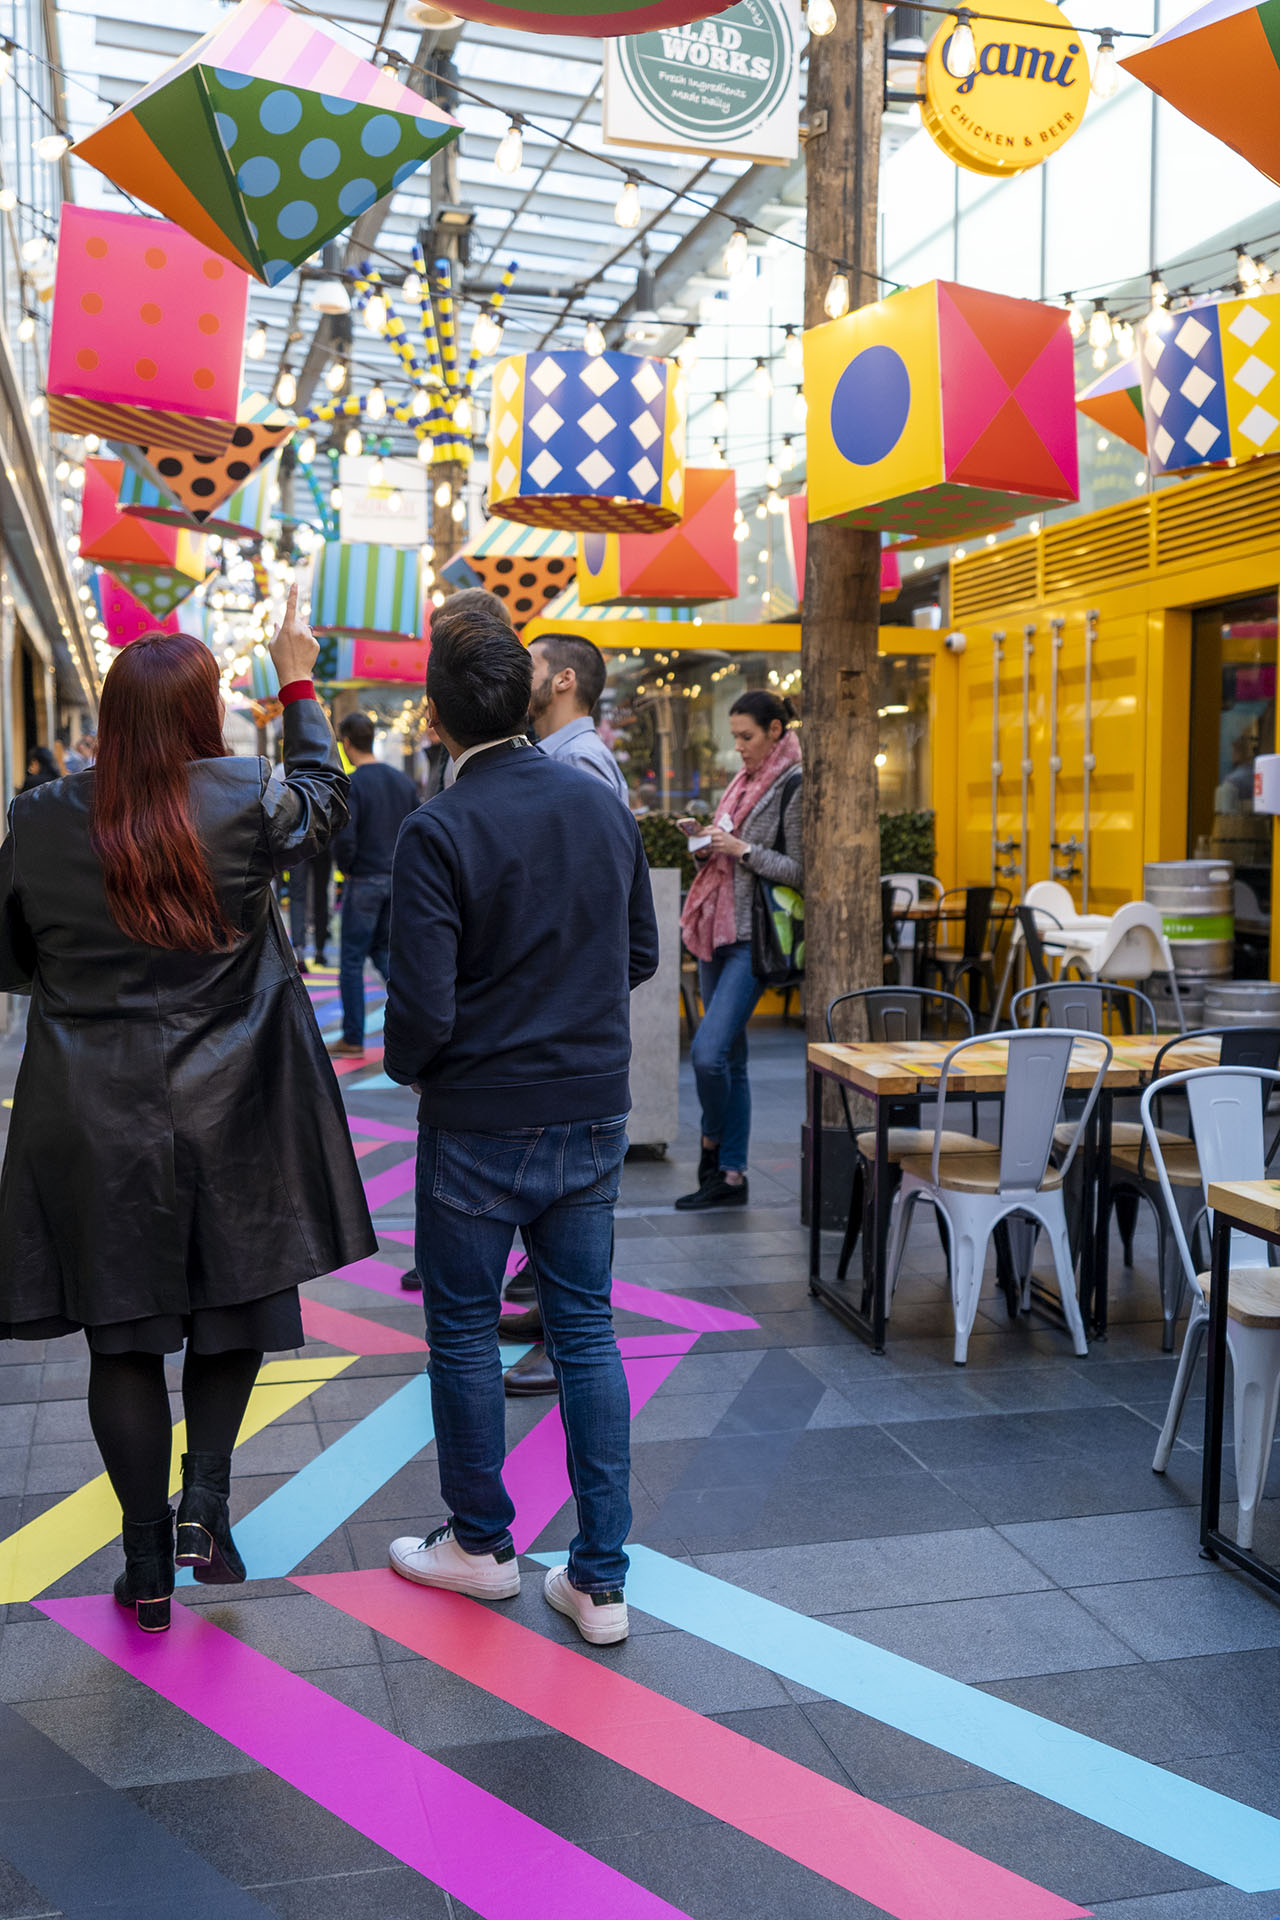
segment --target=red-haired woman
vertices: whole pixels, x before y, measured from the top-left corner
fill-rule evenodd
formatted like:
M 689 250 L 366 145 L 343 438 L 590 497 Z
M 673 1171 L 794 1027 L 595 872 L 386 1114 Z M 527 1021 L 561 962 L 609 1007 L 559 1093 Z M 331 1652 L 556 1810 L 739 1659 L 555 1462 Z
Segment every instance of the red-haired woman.
M 337 1086 L 271 892 L 274 875 L 321 850 L 346 819 L 347 780 L 309 678 L 318 647 L 296 609 L 296 588 L 271 650 L 283 691 L 284 781 L 271 779 L 267 761 L 227 756 L 216 662 L 203 644 L 182 635 L 145 637 L 120 652 L 103 684 L 97 766 L 16 798 L 0 857 L 0 987 L 32 994 L 0 1191 L 0 1337 L 43 1339 L 84 1329 L 90 1349 L 89 1418 L 122 1512 L 126 1568 L 115 1595 L 151 1631 L 167 1627 L 175 1564 L 174 1517 L 169 1506 L 171 1423 L 163 1357 L 186 1346 L 182 1388 L 187 1427 L 176 1558 L 207 1583 L 245 1579 L 228 1527 L 230 1456 L 264 1352 L 303 1344 L 297 1285 L 376 1250 Z

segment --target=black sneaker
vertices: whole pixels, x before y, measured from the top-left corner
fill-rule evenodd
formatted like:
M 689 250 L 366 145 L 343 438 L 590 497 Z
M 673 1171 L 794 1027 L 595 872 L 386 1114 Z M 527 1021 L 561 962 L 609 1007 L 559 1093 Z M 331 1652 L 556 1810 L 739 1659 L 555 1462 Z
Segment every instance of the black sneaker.
M 400 1283 L 402 1290 L 417 1292 L 422 1292 L 422 1282 L 415 1265 L 402 1273 Z
M 748 1183 L 745 1177 L 738 1183 L 731 1183 L 724 1172 L 717 1169 L 704 1180 L 696 1192 L 685 1195 L 676 1200 L 675 1207 L 677 1211 L 691 1211 L 718 1207 L 747 1205 L 748 1196 Z

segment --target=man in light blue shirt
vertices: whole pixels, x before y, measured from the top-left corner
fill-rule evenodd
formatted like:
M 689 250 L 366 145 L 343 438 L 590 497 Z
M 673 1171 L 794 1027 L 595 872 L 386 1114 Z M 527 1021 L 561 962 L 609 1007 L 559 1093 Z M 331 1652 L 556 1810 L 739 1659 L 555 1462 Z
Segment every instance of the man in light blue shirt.
M 629 804 L 627 784 L 613 754 L 598 734 L 593 716 L 606 682 L 606 663 L 599 649 L 591 641 L 572 635 L 547 635 L 531 643 L 528 651 L 534 668 L 529 711 L 533 730 L 545 755 L 582 768 L 603 779 L 624 805 Z

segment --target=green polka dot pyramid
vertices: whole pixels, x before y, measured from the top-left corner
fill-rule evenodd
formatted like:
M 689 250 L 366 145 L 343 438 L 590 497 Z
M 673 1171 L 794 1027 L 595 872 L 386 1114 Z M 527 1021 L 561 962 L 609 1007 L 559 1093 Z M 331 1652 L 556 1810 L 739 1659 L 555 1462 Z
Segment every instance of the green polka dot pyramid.
M 149 204 L 212 249 L 270 286 L 279 283 L 315 250 L 412 174 L 461 131 L 450 115 L 401 84 L 391 72 L 363 61 L 278 0 L 243 0 L 232 15 L 73 149 L 127 193 Z

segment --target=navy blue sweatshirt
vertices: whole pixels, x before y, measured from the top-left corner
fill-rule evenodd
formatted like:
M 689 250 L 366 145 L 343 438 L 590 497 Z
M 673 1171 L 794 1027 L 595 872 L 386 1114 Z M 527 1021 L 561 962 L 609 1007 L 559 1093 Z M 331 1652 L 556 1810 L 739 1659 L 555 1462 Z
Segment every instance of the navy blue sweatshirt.
M 400 832 L 393 871 L 389 987 L 385 1023 L 385 1070 L 394 1081 L 421 1086 L 420 1119 L 447 1129 L 485 1132 L 611 1117 L 629 1110 L 629 992 L 657 971 L 658 935 L 644 850 L 635 820 L 598 777 L 553 760 L 531 746 L 501 744 L 466 762 L 454 784 L 408 817 Z
M 341 871 L 350 877 L 385 876 L 391 872 L 397 837 L 403 820 L 418 805 L 418 794 L 413 782 L 403 771 L 380 761 L 357 765 L 351 773 L 348 822 L 331 844 L 334 858 Z

